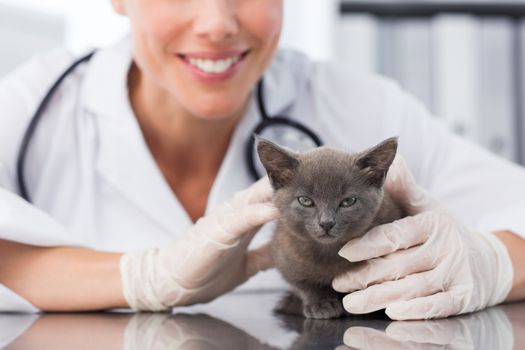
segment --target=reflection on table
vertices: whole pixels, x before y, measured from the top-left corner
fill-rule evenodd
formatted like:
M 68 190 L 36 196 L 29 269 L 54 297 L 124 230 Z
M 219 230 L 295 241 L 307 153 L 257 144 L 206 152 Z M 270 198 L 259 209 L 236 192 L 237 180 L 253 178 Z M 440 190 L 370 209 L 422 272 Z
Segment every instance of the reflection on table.
M 393 322 L 387 318 L 383 312 L 334 320 L 309 320 L 298 317 L 276 315 L 271 312 L 281 293 L 234 293 L 220 298 L 210 304 L 175 309 L 173 314 L 165 313 L 158 314 L 106 313 L 21 315 L 0 314 L 0 348 L 13 349 L 148 349 L 197 349 L 201 350 L 216 349 L 338 349 L 483 349 L 506 350 L 519 349 L 519 344 L 525 344 L 525 303 L 509 304 L 466 315 L 439 320 L 423 321 Z

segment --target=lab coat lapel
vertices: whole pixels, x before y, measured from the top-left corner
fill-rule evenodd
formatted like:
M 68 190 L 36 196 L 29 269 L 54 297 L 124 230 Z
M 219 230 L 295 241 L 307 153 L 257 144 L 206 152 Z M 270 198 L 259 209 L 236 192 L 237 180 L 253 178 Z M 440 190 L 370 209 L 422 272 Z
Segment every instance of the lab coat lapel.
M 100 119 L 100 150 L 97 167 L 100 174 L 105 180 L 166 230 L 172 233 L 179 232 L 191 225 L 191 219 L 178 201 L 167 183 L 145 143 L 139 128 L 131 123 L 113 123 L 113 120 Z
M 99 138 L 99 147 L 97 155 L 97 170 L 104 181 L 119 192 L 138 208 L 169 233 L 175 233 L 185 229 L 191 225 L 191 219 L 176 198 L 163 176 L 147 146 L 137 121 L 132 111 L 129 101 L 127 87 L 127 75 L 131 62 L 131 49 L 126 41 L 114 48 L 98 52 L 93 58 L 88 68 L 83 93 L 84 106 L 93 116 L 97 125 Z

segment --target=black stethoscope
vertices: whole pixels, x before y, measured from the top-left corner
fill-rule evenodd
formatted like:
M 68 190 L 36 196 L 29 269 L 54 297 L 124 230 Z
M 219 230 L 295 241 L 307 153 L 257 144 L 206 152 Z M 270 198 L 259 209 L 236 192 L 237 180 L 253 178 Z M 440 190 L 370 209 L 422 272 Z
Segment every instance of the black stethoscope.
M 255 135 L 260 135 L 296 150 L 303 150 L 314 147 L 320 146 L 323 144 L 321 140 L 312 130 L 297 122 L 292 120 L 285 116 L 279 115 L 272 117 L 268 115 L 264 102 L 263 90 L 263 81 L 262 77 L 257 86 L 257 101 L 260 114 L 262 119 L 251 134 L 246 144 L 245 155 L 248 169 L 254 180 L 259 179 L 264 173 L 262 168 L 255 153 Z M 31 202 L 24 178 L 24 167 L 29 145 L 40 120 L 53 96 L 65 78 L 79 65 L 90 60 L 97 51 L 93 51 L 73 62 L 60 76 L 54 83 L 40 103 L 30 121 L 23 138 L 17 160 L 17 178 L 20 194 L 26 201 Z

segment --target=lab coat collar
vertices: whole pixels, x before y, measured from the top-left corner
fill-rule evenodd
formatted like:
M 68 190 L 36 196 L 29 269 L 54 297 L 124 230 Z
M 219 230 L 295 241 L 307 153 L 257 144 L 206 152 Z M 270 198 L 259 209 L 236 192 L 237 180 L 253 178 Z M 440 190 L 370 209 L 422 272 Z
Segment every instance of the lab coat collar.
M 132 48 L 131 41 L 126 37 L 110 48 L 99 49 L 88 64 L 81 93 L 81 104 L 83 108 L 99 116 L 119 118 L 127 115 L 129 111 L 129 102 L 127 82 L 128 73 L 132 63 Z
M 183 230 L 191 225 L 191 219 L 176 198 L 156 163 L 146 144 L 139 126 L 134 118 L 119 120 L 115 118 L 103 118 L 99 117 L 97 121 L 99 128 L 99 149 L 96 167 L 98 172 L 106 183 L 119 192 L 138 208 L 145 213 L 168 234 L 174 233 L 178 230 Z

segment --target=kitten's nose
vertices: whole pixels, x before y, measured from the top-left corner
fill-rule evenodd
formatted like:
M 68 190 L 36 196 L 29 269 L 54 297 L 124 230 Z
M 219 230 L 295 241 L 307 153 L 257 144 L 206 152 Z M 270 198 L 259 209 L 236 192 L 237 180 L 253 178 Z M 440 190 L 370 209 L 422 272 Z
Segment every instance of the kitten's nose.
M 335 225 L 335 221 L 329 220 L 331 221 L 323 221 L 319 222 L 319 224 L 327 234 Z

